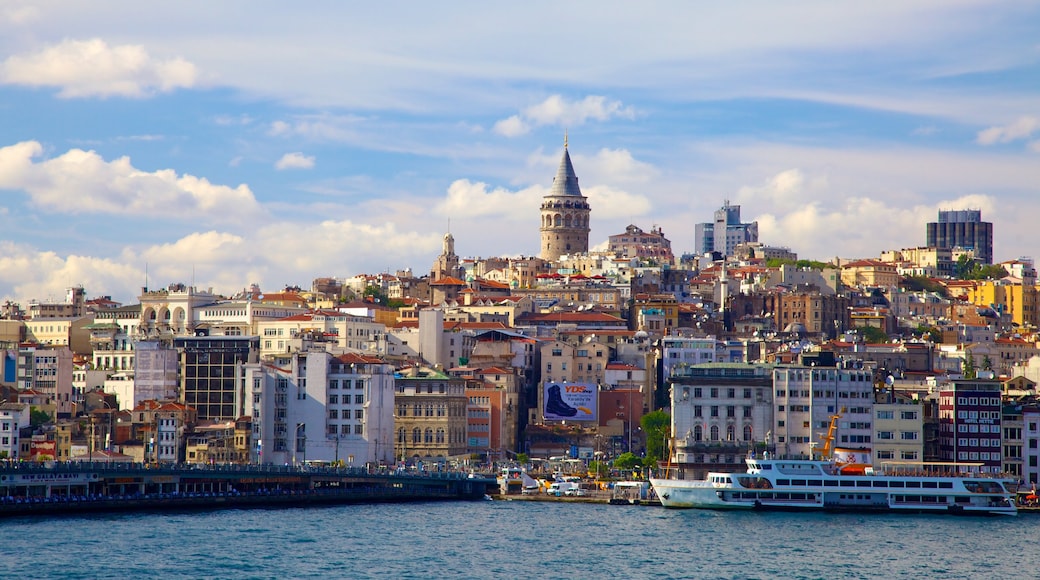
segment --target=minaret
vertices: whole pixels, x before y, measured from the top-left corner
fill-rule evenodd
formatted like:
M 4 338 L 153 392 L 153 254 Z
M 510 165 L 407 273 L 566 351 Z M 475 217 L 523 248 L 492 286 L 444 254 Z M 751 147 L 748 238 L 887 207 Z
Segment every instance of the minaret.
M 588 253 L 590 225 L 589 224 L 590 208 L 585 197 L 581 193 L 568 150 L 567 138 L 565 134 L 564 152 L 550 191 L 543 199 L 541 207 L 541 242 L 540 255 L 544 260 L 555 261 L 565 254 Z

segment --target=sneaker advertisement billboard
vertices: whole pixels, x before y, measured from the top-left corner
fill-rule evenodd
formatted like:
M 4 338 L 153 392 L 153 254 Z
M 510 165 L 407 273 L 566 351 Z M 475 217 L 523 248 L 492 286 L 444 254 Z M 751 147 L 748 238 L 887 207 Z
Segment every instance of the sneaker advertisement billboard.
M 545 420 L 597 421 L 598 388 L 596 384 L 584 383 L 546 383 L 544 387 L 543 414 Z

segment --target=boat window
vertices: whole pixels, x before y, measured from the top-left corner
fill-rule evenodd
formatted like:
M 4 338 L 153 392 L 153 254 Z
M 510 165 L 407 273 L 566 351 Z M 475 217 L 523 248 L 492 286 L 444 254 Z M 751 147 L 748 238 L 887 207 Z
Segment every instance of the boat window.
M 924 481 L 926 482 L 922 482 L 922 486 L 925 488 L 937 488 L 937 482 L 933 481 Z
M 920 482 L 916 481 L 907 481 L 906 483 L 906 487 L 909 488 L 920 488 L 921 486 Z
M 871 487 L 871 482 L 868 480 L 860 480 L 855 483 L 859 487 Z
M 796 479 L 792 481 L 792 485 L 797 486 L 805 486 L 806 484 L 806 480 L 802 480 Z
M 873 487 L 886 487 L 888 486 L 888 482 L 884 480 L 876 480 L 871 483 L 873 483 Z
M 790 480 L 786 479 L 779 479 L 775 481 L 777 485 L 783 485 L 785 486 L 790 485 Z
M 837 487 L 840 483 L 836 480 L 826 480 L 823 482 L 825 487 Z
M 765 470 L 770 470 L 772 469 L 772 465 L 770 464 L 765 464 L 761 466 L 760 469 Z
M 950 489 L 953 487 L 952 482 L 946 481 L 942 481 L 944 482 L 939 482 L 939 488 Z
M 889 487 L 896 487 L 900 488 L 904 487 L 904 482 L 900 481 L 893 481 L 889 482 Z
M 821 484 L 821 480 L 808 480 L 808 485 L 813 486 L 820 486 Z
M 843 487 L 853 487 L 855 486 L 855 482 L 851 480 L 841 480 L 840 482 L 840 486 Z

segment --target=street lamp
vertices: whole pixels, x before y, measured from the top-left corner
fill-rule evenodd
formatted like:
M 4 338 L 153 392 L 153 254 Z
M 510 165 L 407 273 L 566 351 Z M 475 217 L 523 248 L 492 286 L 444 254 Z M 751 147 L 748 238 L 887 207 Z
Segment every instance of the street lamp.
M 304 463 L 306 462 L 306 443 L 305 422 L 301 422 L 296 424 L 294 435 L 294 442 L 292 460 L 293 466 L 297 467 L 296 454 L 298 451 L 302 451 Z M 300 444 L 301 439 L 300 435 L 302 429 L 303 433 L 303 446 L 302 450 Z

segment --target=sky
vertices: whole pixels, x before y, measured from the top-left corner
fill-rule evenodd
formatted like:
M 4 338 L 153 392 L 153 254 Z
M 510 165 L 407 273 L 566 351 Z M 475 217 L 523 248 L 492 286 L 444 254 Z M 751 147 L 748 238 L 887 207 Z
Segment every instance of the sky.
M 418 275 L 428 273 L 449 230 L 461 257 L 538 255 L 540 199 L 550 188 L 567 133 L 573 165 L 592 210 L 590 245 L 599 248 L 628 225 L 662 228 L 677 255 L 694 250 L 694 229 L 727 201 L 742 206 L 742 221 L 758 220 L 762 243 L 785 246 L 807 259 L 875 258 L 884 250 L 925 245 L 925 226 L 942 209 L 978 209 L 993 226 L 996 261 L 1037 256 L 1040 191 L 1040 2 L 975 0 L 667 2 L 309 2 L 302 4 L 253 0 L 171 2 L 6 0 L 0 4 L 0 300 L 62 301 L 67 287 L 82 285 L 88 294 L 134 304 L 141 288 L 182 282 L 230 295 L 255 283 L 268 292 L 313 280 L 411 269 Z

